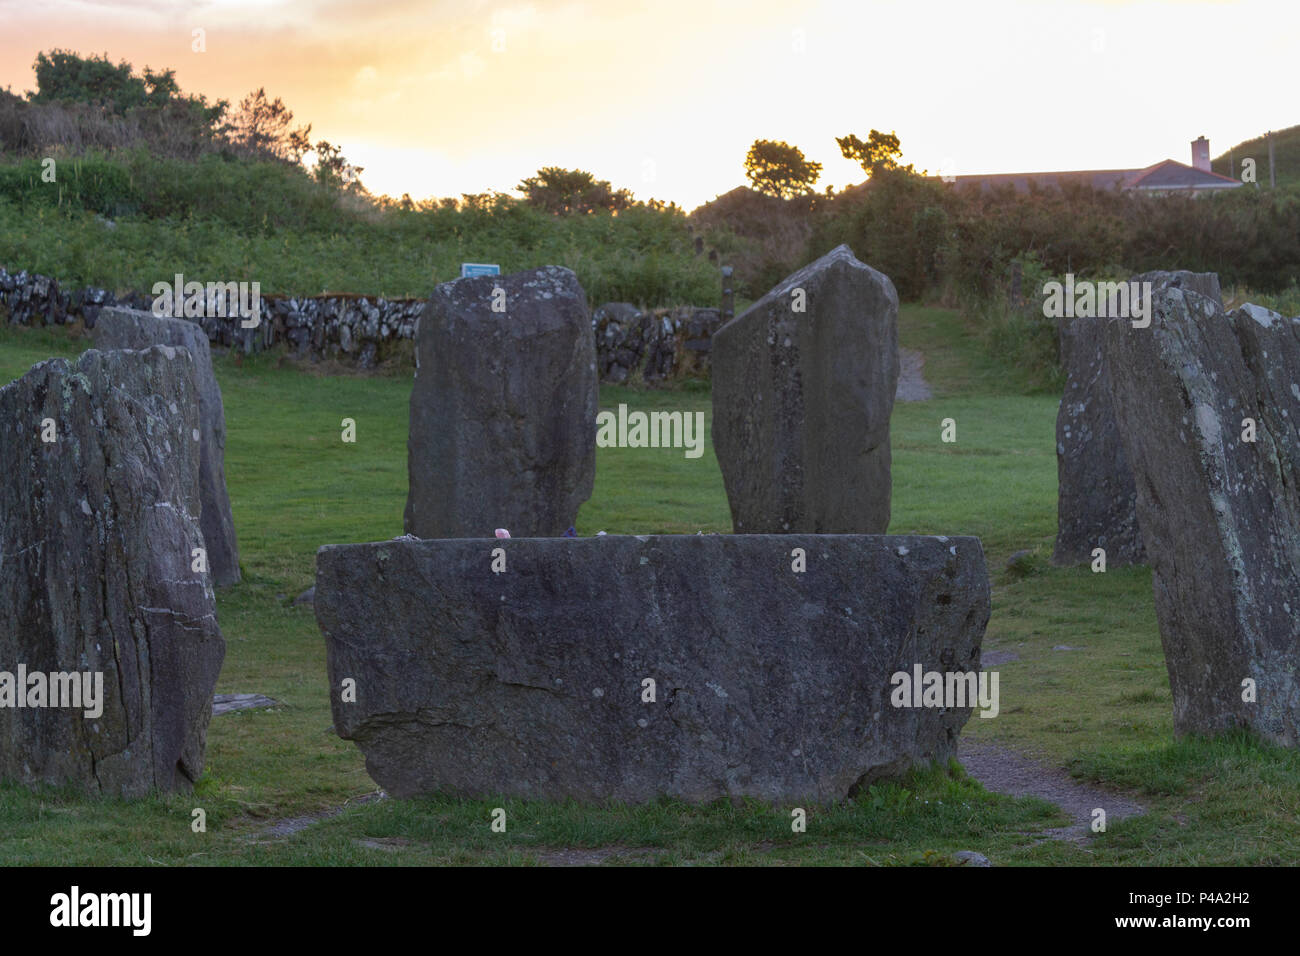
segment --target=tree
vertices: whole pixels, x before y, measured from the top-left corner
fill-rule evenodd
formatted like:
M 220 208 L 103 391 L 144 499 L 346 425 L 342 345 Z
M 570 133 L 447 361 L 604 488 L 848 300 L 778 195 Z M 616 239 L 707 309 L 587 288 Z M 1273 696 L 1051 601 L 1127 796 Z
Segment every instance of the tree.
M 156 72 L 146 66 L 143 73 L 143 84 L 145 88 L 144 100 L 148 105 L 160 107 L 167 105 L 172 99 L 181 98 L 179 86 L 175 79 L 175 70 L 171 68 Z
M 765 140 L 756 140 L 748 152 L 745 162 L 746 175 L 755 190 L 766 195 L 782 198 L 791 198 L 812 193 L 814 185 L 821 174 L 822 164 L 806 160 L 801 150 L 784 142 Z
M 558 167 L 546 167 L 539 170 L 537 175 L 523 180 L 516 188 L 524 194 L 527 203 L 556 215 L 566 215 L 572 213 L 589 213 L 602 209 L 616 212 L 632 206 L 632 194 L 626 189 L 614 190 L 608 181 L 597 181 L 591 173 L 580 170 L 568 170 Z
M 232 118 L 229 128 L 233 141 L 253 155 L 269 157 L 296 164 L 300 162 L 304 153 L 308 151 L 311 126 L 294 130 L 288 129 L 294 115 L 277 96 L 272 102 L 267 96 L 263 87 L 245 96 Z
M 155 116 L 165 114 L 169 121 L 178 122 L 197 129 L 202 137 L 212 137 L 215 127 L 230 105 L 221 99 L 210 106 L 203 95 L 183 95 L 176 81 L 174 69 L 155 71 L 146 66 L 141 77 L 134 75 L 130 64 L 124 60 L 115 65 L 104 56 L 82 57 L 70 51 L 56 49 L 39 53 L 34 64 L 38 89 L 26 95 L 31 103 L 67 102 L 86 103 L 100 108 L 111 115 L 124 116 L 133 111 L 153 112 Z
M 313 173 L 316 180 L 325 185 L 341 187 L 350 192 L 358 192 L 362 190 L 359 177 L 365 168 L 351 165 L 342 154 L 340 147 L 323 140 L 316 144 L 315 149 L 317 158 Z
M 858 162 L 870 178 L 881 170 L 904 169 L 909 172 L 913 172 L 913 166 L 901 167 L 897 161 L 902 155 L 900 142 L 895 132 L 884 134 L 872 128 L 865 143 L 853 134 L 843 137 L 837 137 L 836 142 L 845 158 Z
M 31 102 L 81 102 L 100 106 L 109 112 L 121 115 L 129 108 L 144 104 L 146 96 L 145 81 L 132 75 L 132 66 L 124 60 L 115 65 L 105 56 L 82 57 L 71 51 L 57 49 L 38 53 L 34 66 L 38 90 L 27 95 Z

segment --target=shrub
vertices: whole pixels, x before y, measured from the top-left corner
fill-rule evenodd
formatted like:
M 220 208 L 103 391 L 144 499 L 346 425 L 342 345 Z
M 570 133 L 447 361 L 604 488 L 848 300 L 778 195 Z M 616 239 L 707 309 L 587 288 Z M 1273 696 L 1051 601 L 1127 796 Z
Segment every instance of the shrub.
M 716 267 L 694 254 L 691 234 L 680 210 L 639 206 L 619 212 L 556 217 L 504 195 L 458 205 L 377 203 L 318 184 L 301 166 L 207 155 L 194 162 L 163 158 L 139 150 L 57 160 L 55 183 L 42 181 L 42 162 L 34 158 L 0 163 L 0 265 L 46 273 L 68 283 L 145 290 L 176 272 L 258 282 L 266 293 L 315 294 L 328 291 L 394 296 L 426 296 L 435 283 L 457 277 L 461 261 L 495 261 L 507 272 L 553 263 L 574 269 L 593 303 L 623 299 L 646 307 L 717 304 L 720 286 Z

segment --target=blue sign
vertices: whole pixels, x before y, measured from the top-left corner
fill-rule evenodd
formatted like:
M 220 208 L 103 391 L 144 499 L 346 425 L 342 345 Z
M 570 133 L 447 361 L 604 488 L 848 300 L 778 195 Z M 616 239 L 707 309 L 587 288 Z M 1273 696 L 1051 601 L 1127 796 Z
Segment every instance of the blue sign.
M 496 264 L 466 263 L 462 263 L 460 276 L 463 277 L 490 275 L 500 275 L 500 267 Z

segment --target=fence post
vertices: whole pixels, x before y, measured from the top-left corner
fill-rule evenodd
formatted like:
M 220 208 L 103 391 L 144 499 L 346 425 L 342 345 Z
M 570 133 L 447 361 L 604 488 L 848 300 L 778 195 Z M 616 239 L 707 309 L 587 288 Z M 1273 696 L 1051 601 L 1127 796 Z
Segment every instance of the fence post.
M 734 316 L 734 298 L 731 280 L 733 272 L 732 266 L 724 266 L 721 268 L 722 288 L 721 322 L 725 323 Z

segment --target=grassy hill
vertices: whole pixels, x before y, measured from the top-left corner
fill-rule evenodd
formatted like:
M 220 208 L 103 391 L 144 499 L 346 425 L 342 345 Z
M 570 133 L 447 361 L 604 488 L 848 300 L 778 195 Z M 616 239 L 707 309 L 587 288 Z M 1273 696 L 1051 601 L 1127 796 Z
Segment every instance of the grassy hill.
M 1243 158 L 1254 158 L 1256 162 L 1256 177 L 1261 186 L 1267 187 L 1269 183 L 1268 145 L 1265 135 L 1238 144 L 1211 161 L 1212 171 L 1223 175 L 1240 177 Z M 1273 131 L 1274 160 L 1276 167 L 1276 186 L 1282 188 L 1300 184 L 1300 125 Z
M 693 238 L 681 211 L 637 207 L 612 214 L 553 216 L 519 201 L 481 197 L 455 204 L 430 203 L 408 206 L 377 202 L 317 183 L 300 166 L 212 155 L 192 160 L 159 157 L 137 150 L 57 158 L 54 181 L 45 181 L 41 159 L 0 156 L 0 265 L 50 275 L 69 283 L 144 290 L 178 272 L 228 281 L 260 281 L 263 292 L 308 295 L 330 291 L 392 296 L 425 296 L 438 283 L 458 276 L 461 261 L 496 262 L 506 273 L 548 264 L 574 269 L 592 302 L 627 301 L 647 307 L 716 304 L 720 294 L 716 267 L 694 252 Z

